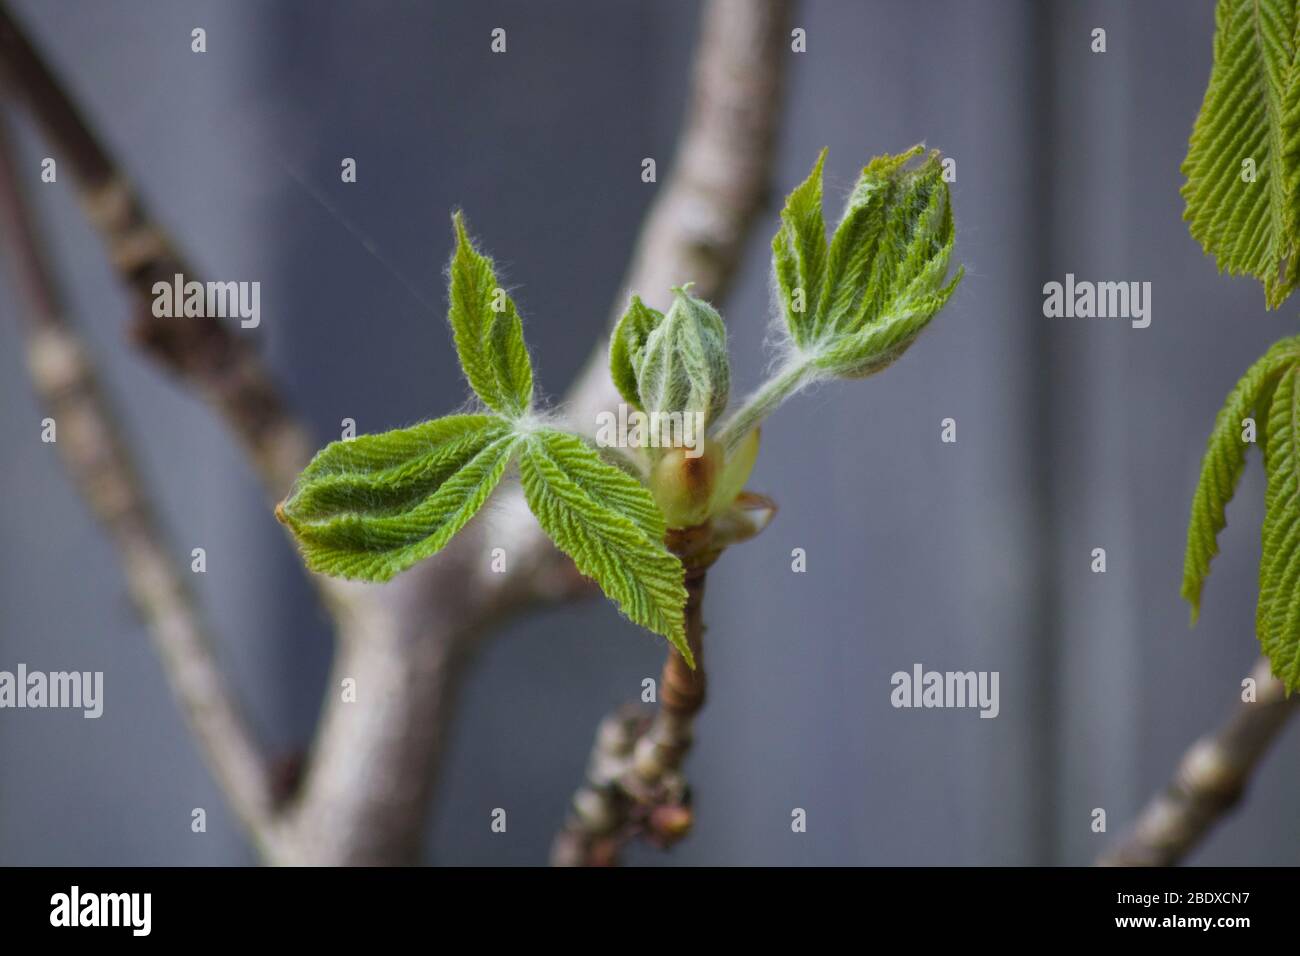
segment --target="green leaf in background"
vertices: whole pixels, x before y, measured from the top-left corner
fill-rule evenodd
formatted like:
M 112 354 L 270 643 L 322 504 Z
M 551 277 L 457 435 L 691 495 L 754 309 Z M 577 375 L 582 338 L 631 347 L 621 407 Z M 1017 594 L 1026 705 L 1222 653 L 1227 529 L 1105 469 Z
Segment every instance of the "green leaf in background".
M 649 492 L 632 477 L 601 459 L 597 452 L 576 436 L 543 429 L 524 438 L 519 470 L 527 502 L 545 532 L 575 563 L 580 572 L 592 578 L 632 621 L 667 638 L 692 668 L 695 663 L 683 629 L 686 594 L 682 563 L 663 545 L 664 522 Z
M 637 384 L 637 373 L 647 338 L 663 319 L 663 314 L 645 305 L 638 296 L 633 295 L 629 306 L 615 327 L 610 343 L 610 364 L 611 376 L 622 397 L 632 407 L 644 410 Z
M 532 368 L 523 338 L 521 321 L 513 302 L 498 285 L 491 259 L 478 252 L 469 239 L 461 213 L 453 216 L 457 243 L 450 267 L 449 317 L 460 362 L 470 386 L 487 406 L 510 418 L 517 418 L 529 412 L 533 396 Z
M 1182 189 L 1190 231 L 1206 252 L 1216 257 L 1220 270 L 1253 276 L 1264 282 L 1267 308 L 1276 308 L 1288 297 L 1300 278 L 1297 248 L 1300 243 L 1300 60 L 1300 20 L 1296 0 L 1219 0 L 1211 77 L 1182 168 L 1187 180 Z M 1253 176 L 1248 175 L 1247 163 L 1253 164 Z
M 1243 441 L 1243 420 L 1249 417 L 1257 421 L 1257 434 L 1266 436 L 1265 427 L 1272 389 L 1280 375 L 1300 359 L 1300 339 L 1288 339 L 1276 344 L 1250 368 L 1233 389 L 1219 412 L 1209 440 L 1193 500 L 1186 541 L 1182 596 L 1191 604 L 1193 624 L 1199 615 L 1202 591 L 1213 559 L 1218 552 L 1217 536 L 1226 525 L 1226 509 L 1244 470 L 1249 442 Z
M 681 413 L 704 413 L 706 422 L 713 422 L 726 408 L 730 392 L 730 369 L 725 326 L 719 313 L 706 302 L 689 294 L 686 288 L 674 289 L 674 301 L 668 312 L 646 337 L 637 366 L 637 391 L 646 412 Z
M 1265 464 L 1267 474 L 1266 513 L 1263 525 L 1259 596 L 1256 619 L 1257 634 L 1274 673 L 1290 692 L 1300 687 L 1300 386 L 1300 369 L 1293 363 L 1282 372 L 1274 388 L 1268 413 Z
M 806 347 L 811 339 L 816 316 L 819 312 L 827 253 L 825 227 L 822 208 L 823 168 L 827 151 L 823 148 L 809 177 L 789 195 L 781 215 L 781 226 L 772 241 L 773 265 L 781 302 L 792 340 L 801 348 Z
M 441 549 L 477 512 L 501 478 L 519 441 L 507 421 L 488 415 L 457 415 L 427 422 L 417 426 L 330 444 L 315 457 L 300 477 L 293 494 L 277 509 L 277 515 L 296 535 L 307 566 L 316 572 L 370 581 L 384 581 Z
M 1243 441 L 1243 418 L 1254 418 L 1264 455 L 1267 485 L 1261 550 L 1259 594 L 1255 626 L 1263 652 L 1269 658 L 1273 672 L 1291 692 L 1300 687 L 1300 430 L 1300 335 L 1277 342 L 1239 381 L 1220 411 L 1207 448 L 1193 502 L 1187 540 L 1182 593 L 1193 607 L 1193 623 L 1199 613 L 1201 596 L 1211 561 L 1218 551 L 1217 536 L 1226 524 L 1225 510 L 1244 469 L 1247 443 Z

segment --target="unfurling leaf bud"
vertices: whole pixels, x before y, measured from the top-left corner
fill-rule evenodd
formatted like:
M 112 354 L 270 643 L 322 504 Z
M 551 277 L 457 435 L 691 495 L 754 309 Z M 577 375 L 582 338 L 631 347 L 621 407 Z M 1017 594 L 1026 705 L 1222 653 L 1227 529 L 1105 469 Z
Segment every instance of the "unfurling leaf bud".
M 703 413 L 707 428 L 725 409 L 729 399 L 730 372 L 725 327 L 720 316 L 707 302 L 689 295 L 688 287 L 674 289 L 675 300 L 668 312 L 646 337 L 637 369 L 637 389 L 643 409 L 648 412 L 673 413 Z
M 609 353 L 611 377 L 625 401 L 634 408 L 645 410 L 638 391 L 637 377 L 647 337 L 664 319 L 663 314 L 645 305 L 638 296 L 633 295 L 625 313 L 616 326 L 611 336 Z
M 917 146 L 900 154 L 876 157 L 863 170 L 847 202 L 842 218 L 828 244 L 822 209 L 823 151 L 807 180 L 789 195 L 772 248 L 776 294 L 785 316 L 789 338 L 786 358 L 771 378 L 751 396 L 713 433 L 730 451 L 782 403 L 805 386 L 830 378 L 859 378 L 879 372 L 901 356 L 948 301 L 964 273 L 961 268 L 948 275 L 955 234 L 949 192 L 940 155 Z
M 952 278 L 948 277 L 954 234 L 949 192 L 938 151 L 924 153 L 919 145 L 899 155 L 875 158 L 863 171 L 847 203 L 844 216 L 831 241 L 827 256 L 827 278 L 813 345 L 809 346 L 815 368 L 837 377 L 855 378 L 873 374 L 892 363 L 908 348 L 952 294 L 963 273 L 960 267 Z
M 808 180 L 791 194 L 782 215 L 782 227 L 773 241 L 773 268 L 792 343 L 818 376 L 854 378 L 876 373 L 902 354 L 949 298 L 961 276 L 961 269 L 949 280 L 949 262 L 953 245 L 953 219 L 940 155 L 917 146 L 900 154 L 876 157 L 862 171 L 828 247 L 821 212 L 823 151 Z

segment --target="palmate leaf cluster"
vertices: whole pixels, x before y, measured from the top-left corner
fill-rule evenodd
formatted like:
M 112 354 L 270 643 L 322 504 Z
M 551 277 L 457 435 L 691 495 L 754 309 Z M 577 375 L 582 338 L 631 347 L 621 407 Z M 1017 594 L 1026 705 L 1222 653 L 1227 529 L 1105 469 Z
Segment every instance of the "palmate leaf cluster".
M 1300 243 L 1300 8 L 1295 0 L 1220 0 L 1217 10 L 1211 78 L 1184 162 L 1186 213 L 1191 233 L 1228 273 L 1253 275 L 1263 282 L 1267 308 L 1278 308 L 1300 281 L 1297 247 Z M 1226 508 L 1244 470 L 1252 421 L 1263 453 L 1267 482 L 1256 617 L 1256 633 L 1273 671 L 1291 692 L 1300 686 L 1300 409 L 1300 337 L 1279 341 L 1247 371 L 1227 398 L 1212 431 L 1193 500 L 1186 545 L 1182 593 L 1198 616 L 1202 592 L 1226 517 Z
M 637 448 L 616 463 L 586 439 L 554 427 L 534 407 L 533 371 L 517 307 L 499 284 L 492 260 L 476 249 L 459 214 L 453 218 L 457 245 L 449 267 L 449 319 L 460 365 L 483 410 L 329 444 L 306 467 L 276 514 L 293 531 L 308 568 L 320 573 L 381 583 L 439 551 L 474 517 L 509 471 L 516 468 L 527 504 L 548 536 L 635 622 L 665 637 L 693 665 L 683 620 L 686 595 L 683 564 L 665 545 L 666 531 L 712 521 L 733 529 L 754 527 L 736 509 L 758 451 L 758 424 L 798 386 L 812 379 L 869 375 L 898 358 L 947 300 L 961 276 L 947 277 L 953 241 L 952 213 L 938 155 L 917 147 L 899 155 L 878 157 L 863 170 L 829 242 L 821 216 L 823 151 L 809 179 L 789 197 L 773 247 L 773 266 L 797 368 L 780 374 L 728 416 L 730 373 L 725 326 L 716 309 L 681 286 L 666 314 L 634 297 L 610 340 L 610 376 L 628 405 L 640 413 L 698 415 L 706 424 L 698 448 Z
M 533 375 L 518 310 L 497 281 L 492 261 L 474 248 L 459 214 L 454 219 L 458 244 L 450 265 L 449 318 L 460 363 L 470 386 L 489 412 L 448 416 L 412 427 L 330 443 L 303 471 L 294 491 L 276 512 L 295 534 L 308 568 L 321 573 L 369 581 L 383 582 L 440 550 L 482 507 L 512 464 L 517 464 L 526 499 L 544 531 L 635 622 L 667 638 L 690 661 L 682 618 L 686 597 L 681 563 L 664 545 L 665 524 L 647 488 L 579 437 L 540 424 L 533 416 Z

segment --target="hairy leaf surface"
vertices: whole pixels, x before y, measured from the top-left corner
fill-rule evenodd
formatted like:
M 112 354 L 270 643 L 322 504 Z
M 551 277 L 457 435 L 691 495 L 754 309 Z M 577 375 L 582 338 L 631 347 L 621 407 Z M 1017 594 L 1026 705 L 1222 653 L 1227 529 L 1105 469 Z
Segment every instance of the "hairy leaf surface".
M 1293 363 L 1281 374 L 1273 391 L 1268 415 L 1265 463 L 1267 475 L 1266 512 L 1262 530 L 1262 549 L 1256 627 L 1262 649 L 1270 661 L 1272 671 L 1290 691 L 1300 687 L 1300 384 L 1300 369 Z
M 520 461 L 520 474 L 527 502 L 547 535 L 571 558 L 582 573 L 592 578 L 632 621 L 667 638 L 693 668 L 694 663 L 684 630 L 685 587 L 682 563 L 663 545 L 664 522 L 649 492 L 626 473 L 602 460 L 595 450 L 575 436 L 553 431 L 538 431 L 525 439 Z
M 823 168 L 827 150 L 823 148 L 809 177 L 789 195 L 781 215 L 781 226 L 772 242 L 774 272 L 791 339 L 800 347 L 805 347 L 811 340 L 820 306 L 827 252 L 825 226 L 823 218 Z M 798 301 L 797 292 L 802 292 L 802 302 Z
M 638 370 L 646 342 L 651 332 L 663 321 L 663 314 L 645 305 L 638 296 L 633 295 L 627 309 L 616 325 L 610 341 L 610 366 L 612 379 L 625 401 L 632 407 L 645 410 L 638 388 Z
M 1286 340 L 1275 345 L 1249 369 L 1232 390 L 1218 414 L 1207 447 L 1193 500 L 1186 541 L 1182 596 L 1191 604 L 1193 623 L 1199 614 L 1202 590 L 1213 558 L 1218 552 L 1217 536 L 1226 525 L 1226 510 L 1244 469 L 1249 443 L 1242 440 L 1244 419 L 1253 418 L 1257 423 L 1257 435 L 1265 435 L 1270 393 L 1277 379 L 1297 358 L 1297 340 Z
M 1296 286 L 1300 264 L 1295 260 L 1300 233 L 1300 44 L 1296 41 L 1300 23 L 1296 0 L 1219 0 L 1211 77 L 1182 168 L 1187 181 L 1182 189 L 1190 231 L 1207 253 L 1214 255 L 1221 270 L 1254 276 L 1264 283 L 1267 308 L 1278 308 Z M 1248 175 L 1248 164 L 1253 164 L 1253 176 Z
M 320 452 L 300 477 L 294 493 L 276 513 L 294 531 L 308 567 L 323 574 L 381 582 L 440 550 L 480 508 L 500 480 L 519 440 L 504 420 L 484 415 L 461 415 L 439 419 L 409 428 L 333 443 Z
M 450 265 L 449 318 L 461 366 L 471 387 L 487 406 L 507 417 L 516 418 L 526 413 L 531 406 L 533 395 L 532 369 L 523 336 L 521 320 L 513 302 L 498 285 L 492 261 L 475 249 L 467 233 L 461 213 L 454 216 L 457 245 Z
M 821 174 L 824 151 L 809 179 L 790 195 L 773 248 L 774 268 L 794 346 L 823 374 L 855 378 L 876 372 L 900 356 L 949 298 L 963 274 L 960 269 L 948 280 L 954 232 L 948 189 L 938 151 L 926 154 L 920 145 L 900 154 L 876 157 L 863 169 L 828 246 L 821 216 Z M 794 290 L 805 288 L 809 310 L 802 314 L 793 310 Z

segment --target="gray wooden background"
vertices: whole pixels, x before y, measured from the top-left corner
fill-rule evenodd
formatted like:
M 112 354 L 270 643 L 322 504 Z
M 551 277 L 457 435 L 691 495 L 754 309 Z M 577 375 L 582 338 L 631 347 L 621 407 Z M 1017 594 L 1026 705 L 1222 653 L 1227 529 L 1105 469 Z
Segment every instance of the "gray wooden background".
M 1267 314 L 1258 284 L 1219 276 L 1181 223 L 1178 168 L 1210 68 L 1212 2 L 821 2 L 800 8 L 809 51 L 793 55 L 777 184 L 788 191 L 829 144 L 828 190 L 838 203 L 867 157 L 924 140 L 958 159 L 954 199 L 965 280 L 951 305 L 905 360 L 875 380 L 827 387 L 783 409 L 767 430 L 753 486 L 779 499 L 782 513 L 763 537 L 727 555 L 709 584 L 711 698 L 689 768 L 698 799 L 698 832 L 670 857 L 638 851 L 636 862 L 755 864 L 1085 863 L 1126 824 L 1190 740 L 1226 713 L 1255 654 L 1253 600 L 1263 479 L 1252 461 L 1195 631 L 1178 596 L 1183 530 L 1203 443 L 1221 399 L 1253 358 L 1293 327 L 1297 302 Z M 450 410 L 464 398 L 443 315 L 442 267 L 450 250 L 449 209 L 462 205 L 517 289 L 543 388 L 559 395 L 603 323 L 652 186 L 639 182 L 642 156 L 668 164 L 683 100 L 697 13 L 692 3 L 490 3 L 20 0 L 15 4 L 156 210 L 208 275 L 262 281 L 262 342 L 292 398 L 325 442 L 345 416 L 377 431 Z M 106 716 L 94 722 L 68 712 L 0 712 L 0 863 L 246 863 L 253 859 L 183 728 L 108 547 L 38 433 L 42 413 L 25 381 L 12 286 L 0 278 L 0 667 L 105 670 Z M 122 341 L 127 301 L 63 184 L 36 192 L 73 311 L 103 352 L 105 375 L 175 529 L 177 559 L 208 549 L 201 596 L 224 639 L 223 656 L 265 739 L 286 754 L 306 744 L 326 677 L 330 640 L 298 566 L 230 440 L 201 405 L 139 361 Z M 426 857 L 436 863 L 539 864 L 582 768 L 596 720 L 659 670 L 663 648 L 595 601 L 520 620 L 492 641 L 473 667 L 442 780 Z M 1300 864 L 1300 730 L 1292 726 L 1268 759 L 1242 809 L 1194 856 L 1194 863 Z M 1001 672 L 1001 715 L 891 709 L 889 674 L 913 665 Z M 1041 284 L 1065 276 L 1153 283 L 1153 325 L 1042 317 Z M 763 366 L 771 208 L 754 238 L 728 315 L 740 387 L 755 384 Z M 359 159 L 359 183 L 338 183 L 340 156 Z M 488 32 L 506 26 L 509 54 L 489 56 Z M 35 173 L 43 145 L 24 127 L 24 155 Z M 1090 832 L 1091 808 L 1107 808 L 1111 834 Z M 189 52 L 191 27 L 207 28 L 209 53 Z M 509 809 L 508 834 L 490 834 L 489 812 Z M 208 833 L 190 833 L 190 808 L 208 809 Z M 1092 548 L 1107 548 L 1108 573 L 1089 573 Z M 940 444 L 939 421 L 957 419 L 958 443 Z M 807 809 L 808 833 L 790 832 L 791 808 Z M 1106 28 L 1108 52 L 1090 53 L 1090 30 Z M 793 547 L 807 550 L 808 573 L 790 573 Z

